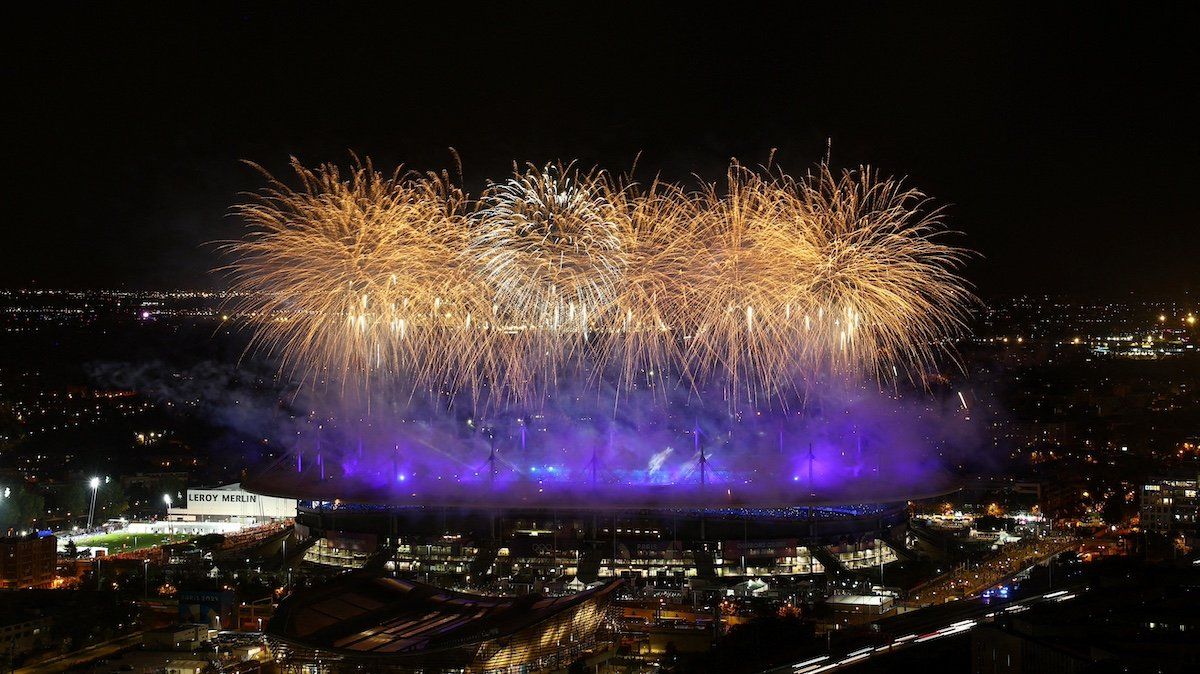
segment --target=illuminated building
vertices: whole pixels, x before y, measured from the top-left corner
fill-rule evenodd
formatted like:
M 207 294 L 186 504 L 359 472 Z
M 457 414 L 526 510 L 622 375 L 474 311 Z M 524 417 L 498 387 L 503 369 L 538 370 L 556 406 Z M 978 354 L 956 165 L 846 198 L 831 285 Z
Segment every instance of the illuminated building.
M 185 523 L 214 523 L 234 525 L 238 527 L 260 524 L 293 517 L 296 511 L 296 501 L 292 499 L 275 498 L 245 491 L 240 484 L 235 483 L 207 489 L 187 488 L 185 507 L 169 507 L 167 521 Z
M 537 508 L 512 505 L 479 510 L 414 506 L 301 506 L 296 520 L 300 538 L 316 540 L 304 553 L 306 563 L 342 569 L 360 569 L 375 561 L 389 570 L 441 584 L 487 586 L 514 593 L 541 589 L 558 592 L 612 578 L 640 578 L 663 587 L 683 588 L 690 580 L 774 576 L 813 577 L 834 571 L 871 568 L 897 560 L 897 553 L 883 532 L 908 518 L 904 502 L 802 507 L 675 508 L 625 509 L 600 506 L 593 508 Z
M 1142 528 L 1146 531 L 1164 535 L 1182 534 L 1190 538 L 1196 537 L 1200 520 L 1200 481 L 1195 477 L 1188 478 L 1155 478 L 1147 481 L 1142 487 L 1140 516 Z
M 32 535 L 21 537 L 8 537 L 0 538 L 0 589 L 18 589 L 48 587 L 54 581 L 57 561 L 57 538 L 53 536 L 43 536 Z

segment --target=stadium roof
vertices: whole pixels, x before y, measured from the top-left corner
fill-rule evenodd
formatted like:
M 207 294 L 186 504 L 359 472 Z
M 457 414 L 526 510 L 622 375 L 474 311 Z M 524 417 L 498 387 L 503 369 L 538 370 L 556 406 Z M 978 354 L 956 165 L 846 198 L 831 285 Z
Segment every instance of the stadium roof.
M 938 497 L 960 490 L 961 482 L 946 472 L 930 471 L 911 484 L 892 474 L 852 479 L 842 484 L 824 486 L 815 494 L 804 484 L 761 485 L 748 483 L 743 479 L 711 485 L 706 490 L 697 484 L 590 484 L 519 479 L 493 485 L 484 480 L 474 482 L 438 481 L 423 484 L 409 483 L 402 489 L 391 483 L 376 483 L 364 476 L 322 475 L 311 470 L 299 474 L 282 459 L 275 464 L 245 480 L 241 488 L 256 494 L 291 499 L 350 503 L 473 508 L 532 508 L 593 510 L 683 508 L 697 508 L 831 506 L 859 503 L 894 503 Z
M 596 598 L 605 597 L 620 584 L 612 583 L 564 597 L 550 598 L 535 594 L 518 597 L 491 597 L 467 594 L 394 578 L 357 575 L 321 588 L 300 592 L 284 601 L 269 623 L 268 633 L 273 637 L 304 647 L 358 656 L 391 656 L 431 652 L 504 637 L 535 625 L 559 613 Z

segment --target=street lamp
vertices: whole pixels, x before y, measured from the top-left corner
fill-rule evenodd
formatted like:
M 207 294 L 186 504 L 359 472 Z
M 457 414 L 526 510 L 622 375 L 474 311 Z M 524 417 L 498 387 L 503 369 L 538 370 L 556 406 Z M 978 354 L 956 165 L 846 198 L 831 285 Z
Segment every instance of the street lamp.
M 93 523 L 97 494 L 100 483 L 100 477 L 92 477 L 89 482 L 89 485 L 92 491 L 91 503 L 89 509 L 87 528 L 91 530 Z

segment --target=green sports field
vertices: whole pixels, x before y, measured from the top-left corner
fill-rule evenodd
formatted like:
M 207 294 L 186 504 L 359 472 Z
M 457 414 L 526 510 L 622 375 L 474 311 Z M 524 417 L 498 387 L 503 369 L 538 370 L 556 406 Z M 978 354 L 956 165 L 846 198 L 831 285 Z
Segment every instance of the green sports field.
M 81 547 L 106 547 L 109 554 L 114 554 L 132 551 L 170 543 L 174 543 L 188 540 L 191 536 L 185 534 L 114 533 L 110 534 L 103 534 L 76 539 L 76 546 Z

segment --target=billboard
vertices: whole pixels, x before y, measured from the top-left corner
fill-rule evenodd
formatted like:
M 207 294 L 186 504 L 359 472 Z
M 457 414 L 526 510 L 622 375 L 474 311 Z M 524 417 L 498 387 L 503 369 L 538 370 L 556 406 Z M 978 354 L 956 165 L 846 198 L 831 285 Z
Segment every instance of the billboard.
M 218 591 L 200 591 L 182 590 L 178 594 L 179 621 L 184 624 L 203 624 L 219 628 L 223 623 L 227 628 L 231 623 L 231 617 L 235 596 L 232 590 Z
M 296 515 L 297 503 L 296 499 L 288 499 L 255 494 L 241 489 L 239 483 L 211 489 L 187 489 L 186 508 L 171 508 L 171 514 L 207 517 L 291 518 Z

